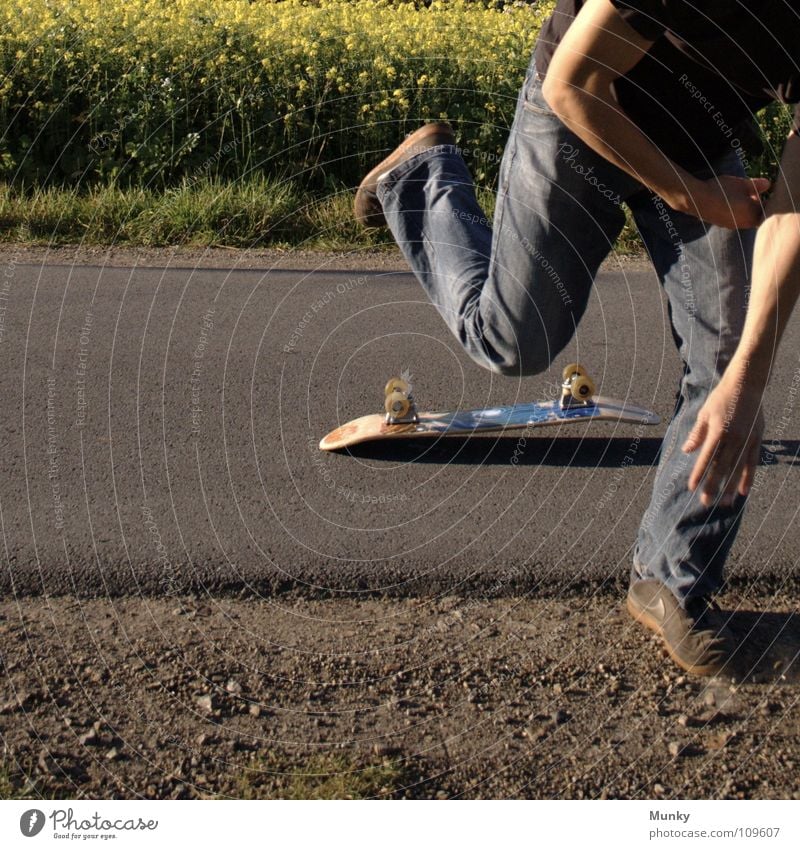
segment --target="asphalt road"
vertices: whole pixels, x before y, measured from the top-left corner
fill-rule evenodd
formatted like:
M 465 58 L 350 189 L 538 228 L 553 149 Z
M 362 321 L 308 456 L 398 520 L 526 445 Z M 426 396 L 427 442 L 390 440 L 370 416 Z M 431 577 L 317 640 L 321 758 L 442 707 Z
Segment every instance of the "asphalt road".
M 319 453 L 318 439 L 341 422 L 381 408 L 383 383 L 392 374 L 409 371 L 422 409 L 482 406 L 550 396 L 563 364 L 574 357 L 586 363 L 605 395 L 627 398 L 668 418 L 680 369 L 656 279 L 646 266 L 607 266 L 574 343 L 549 374 L 518 380 L 496 377 L 475 366 L 460 350 L 410 274 L 397 272 L 125 268 L 17 263 L 11 258 L 0 267 L 2 426 L 3 473 L 0 482 L 4 550 L 1 594 L 74 593 L 82 595 L 165 594 L 189 591 L 270 593 L 296 587 L 313 594 L 556 593 L 624 582 L 636 528 L 647 501 L 663 425 L 643 430 L 620 424 L 579 425 L 519 434 L 363 447 L 352 455 Z M 730 562 L 729 575 L 738 583 L 758 582 L 759 591 L 798 583 L 797 460 L 800 431 L 795 403 L 800 377 L 798 321 L 792 323 L 768 397 L 770 450 Z

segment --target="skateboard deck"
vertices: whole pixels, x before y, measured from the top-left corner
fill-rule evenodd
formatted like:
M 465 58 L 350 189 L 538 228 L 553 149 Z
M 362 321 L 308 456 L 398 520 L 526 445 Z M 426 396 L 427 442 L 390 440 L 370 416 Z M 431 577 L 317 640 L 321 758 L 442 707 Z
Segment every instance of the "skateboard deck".
M 603 420 L 655 425 L 660 422 L 660 417 L 652 411 L 612 398 L 597 396 L 584 404 L 564 407 L 559 399 L 546 401 L 468 410 L 417 413 L 417 421 L 389 422 L 384 414 L 374 414 L 360 417 L 338 427 L 324 437 L 319 444 L 320 450 L 333 451 L 370 441 L 391 439 L 463 435 Z

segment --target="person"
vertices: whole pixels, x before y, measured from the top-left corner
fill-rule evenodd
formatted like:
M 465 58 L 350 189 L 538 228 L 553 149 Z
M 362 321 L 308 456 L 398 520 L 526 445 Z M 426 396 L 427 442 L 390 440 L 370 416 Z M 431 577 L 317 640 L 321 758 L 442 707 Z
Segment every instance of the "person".
M 722 587 L 724 562 L 737 532 L 758 459 L 763 428 L 761 400 L 778 341 L 800 287 L 800 226 L 794 203 L 800 193 L 800 138 L 793 129 L 784 145 L 777 182 L 747 177 L 744 141 L 757 110 L 774 100 L 792 104 L 800 100 L 800 70 L 794 60 L 800 40 L 800 1 L 788 0 L 758 4 L 664 0 L 559 0 L 537 41 L 522 88 L 499 172 L 496 206 L 491 226 L 476 200 L 472 179 L 449 124 L 438 122 L 422 126 L 366 175 L 355 196 L 355 217 L 367 226 L 388 226 L 410 266 L 449 327 L 475 362 L 502 375 L 536 374 L 546 369 L 569 341 L 585 309 L 595 275 L 624 225 L 623 203 L 629 208 L 668 300 L 672 333 L 684 365 L 676 410 L 665 435 L 651 497 L 635 545 L 626 608 L 638 622 L 660 635 L 671 658 L 689 672 L 709 676 L 731 670 L 737 648 L 735 636 L 712 598 Z

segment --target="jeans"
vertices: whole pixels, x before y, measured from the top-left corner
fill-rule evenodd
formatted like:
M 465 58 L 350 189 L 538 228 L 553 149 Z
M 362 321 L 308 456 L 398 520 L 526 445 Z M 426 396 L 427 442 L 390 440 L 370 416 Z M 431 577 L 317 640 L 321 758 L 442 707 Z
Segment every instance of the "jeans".
M 623 202 L 629 207 L 668 299 L 672 333 L 684 364 L 676 410 L 665 436 L 650 504 L 645 512 L 635 548 L 632 578 L 655 578 L 666 584 L 680 602 L 720 590 L 724 562 L 737 531 L 745 499 L 738 497 L 733 505 L 704 507 L 686 486 L 694 460 L 680 449 L 707 394 L 718 381 L 736 347 L 744 320 L 754 232 L 723 229 L 672 209 L 640 183 L 590 149 L 559 120 L 541 96 L 541 81 L 532 62 L 522 88 L 501 165 L 494 221 L 491 225 L 476 200 L 473 182 L 459 149 L 449 144 L 431 148 L 401 163 L 379 182 L 377 191 L 387 223 L 416 277 L 466 352 L 481 366 L 504 375 L 517 376 L 545 371 L 571 338 L 586 307 L 596 273 L 624 225 Z M 697 176 L 709 177 L 714 173 L 745 174 L 734 149 Z

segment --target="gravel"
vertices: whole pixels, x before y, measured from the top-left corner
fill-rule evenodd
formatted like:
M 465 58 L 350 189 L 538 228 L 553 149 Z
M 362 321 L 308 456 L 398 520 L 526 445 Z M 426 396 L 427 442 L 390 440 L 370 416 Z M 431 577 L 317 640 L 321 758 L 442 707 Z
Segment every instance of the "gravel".
M 617 597 L 596 594 L 573 605 L 563 599 L 378 598 L 317 600 L 288 596 L 265 599 L 214 598 L 81 600 L 76 598 L 23 599 L 0 602 L 0 731 L 4 748 L 0 780 L 6 796 L 74 798 L 230 798 L 312 794 L 440 798 L 798 798 L 800 664 L 792 663 L 800 648 L 800 627 L 792 599 L 746 600 L 723 596 L 723 607 L 736 610 L 742 632 L 751 632 L 737 677 L 708 680 L 686 675 L 665 658 L 657 640 L 627 618 Z M 325 783 L 297 775 L 326 774 Z

